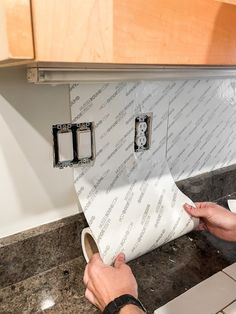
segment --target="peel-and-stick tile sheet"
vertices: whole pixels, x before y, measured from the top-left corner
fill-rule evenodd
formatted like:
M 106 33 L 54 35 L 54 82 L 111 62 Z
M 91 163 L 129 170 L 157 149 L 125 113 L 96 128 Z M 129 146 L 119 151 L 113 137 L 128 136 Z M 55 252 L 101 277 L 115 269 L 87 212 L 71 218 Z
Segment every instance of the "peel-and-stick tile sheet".
M 166 150 L 168 115 L 168 100 L 165 96 L 163 105 L 160 99 L 156 102 L 158 91 L 165 88 L 166 82 L 153 83 L 155 82 L 120 82 L 116 83 L 85 84 L 71 85 L 70 89 L 71 101 L 72 123 L 87 122 L 94 122 L 95 126 L 96 159 L 93 165 L 75 168 L 74 173 L 74 182 L 77 194 L 84 213 L 103 260 L 106 264 L 111 264 L 119 252 L 124 252 L 127 260 L 131 260 L 152 250 L 190 231 L 198 224 L 198 220 L 190 217 L 183 209 L 183 203 L 193 204 L 191 200 L 178 189 L 170 173 L 166 159 Z M 143 113 L 152 114 L 151 137 L 151 145 L 149 150 L 137 153 L 134 151 L 135 117 Z M 168 97 L 174 96 L 170 93 Z

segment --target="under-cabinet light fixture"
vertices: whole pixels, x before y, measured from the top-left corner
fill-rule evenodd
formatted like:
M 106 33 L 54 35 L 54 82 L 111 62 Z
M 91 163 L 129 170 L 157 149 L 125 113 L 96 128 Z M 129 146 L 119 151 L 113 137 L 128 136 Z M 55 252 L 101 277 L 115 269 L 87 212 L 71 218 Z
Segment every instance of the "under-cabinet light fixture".
M 186 66 L 175 66 L 177 67 L 165 66 L 160 67 L 154 66 L 143 66 L 139 65 L 135 66 L 120 66 L 114 65 L 113 68 L 111 66 L 107 67 L 98 66 L 93 68 L 89 67 L 71 68 L 73 67 L 32 67 L 27 69 L 27 78 L 29 82 L 41 84 L 60 84 L 82 82 L 101 82 L 124 81 L 151 80 L 190 79 L 213 78 L 236 78 L 236 67 L 228 67 L 224 66 L 220 67 Z

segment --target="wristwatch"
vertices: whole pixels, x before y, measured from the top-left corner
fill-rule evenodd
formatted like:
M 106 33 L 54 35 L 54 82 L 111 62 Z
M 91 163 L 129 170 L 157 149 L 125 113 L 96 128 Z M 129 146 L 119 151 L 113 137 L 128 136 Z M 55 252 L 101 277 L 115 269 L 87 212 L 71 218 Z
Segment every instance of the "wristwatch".
M 137 299 L 131 295 L 127 294 L 124 294 L 116 298 L 107 305 L 102 313 L 103 314 L 112 314 L 117 313 L 125 306 L 129 304 L 135 305 L 145 312 L 146 313 L 147 313 L 146 310 L 141 302 Z

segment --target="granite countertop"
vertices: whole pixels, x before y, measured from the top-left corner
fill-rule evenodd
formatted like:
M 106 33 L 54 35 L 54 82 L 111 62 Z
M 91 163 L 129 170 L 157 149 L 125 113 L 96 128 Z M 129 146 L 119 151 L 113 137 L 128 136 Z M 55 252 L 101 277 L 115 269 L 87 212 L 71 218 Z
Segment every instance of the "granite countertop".
M 139 286 L 139 296 L 141 300 L 145 305 L 150 314 L 156 309 L 210 276 L 236 261 L 236 243 L 229 243 L 218 239 L 205 232 L 192 232 L 145 255 L 129 263 L 137 279 Z M 83 271 L 85 267 L 85 259 L 81 256 L 65 263 L 39 274 L 4 288 L 0 290 L 0 314 L 43 313 L 69 314 L 84 313 L 100 313 L 96 309 L 87 302 L 84 296 L 84 287 L 82 283 Z
M 85 264 L 82 254 L 79 236 L 82 230 L 87 224 L 84 216 L 80 214 L 65 219 L 18 234 L 0 240 L 0 314 L 27 314 L 46 313 L 57 314 L 100 313 L 97 309 L 88 303 L 84 296 L 85 289 L 82 281 Z M 173 241 L 129 263 L 137 279 L 139 287 L 139 297 L 146 307 L 149 313 L 153 313 L 153 311 L 202 281 L 236 261 L 236 243 L 231 243 L 220 240 L 205 232 L 192 232 Z M 223 206 L 227 206 L 226 200 L 230 198 L 236 199 L 236 166 L 227 168 L 184 180 L 178 183 L 179 188 L 195 201 L 208 200 L 214 200 Z

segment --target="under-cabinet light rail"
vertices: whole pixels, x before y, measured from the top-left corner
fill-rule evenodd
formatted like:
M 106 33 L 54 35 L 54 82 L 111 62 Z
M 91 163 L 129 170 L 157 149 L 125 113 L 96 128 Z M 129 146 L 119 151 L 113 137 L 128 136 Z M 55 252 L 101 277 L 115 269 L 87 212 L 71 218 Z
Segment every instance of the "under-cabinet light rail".
M 220 78 L 236 78 L 236 67 L 218 67 L 182 66 L 172 67 L 164 66 L 166 67 L 146 66 L 137 66 L 115 67 L 113 68 L 101 67 L 89 68 L 83 67 L 79 68 L 61 67 L 63 68 L 45 67 L 38 67 L 28 68 L 27 73 L 27 78 L 29 82 L 41 84 L 60 84 L 82 82 L 101 82 L 124 81 L 149 80 L 159 80 L 182 79 Z

